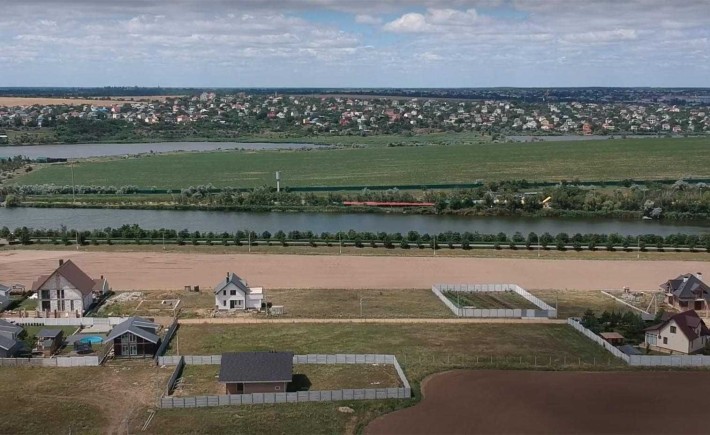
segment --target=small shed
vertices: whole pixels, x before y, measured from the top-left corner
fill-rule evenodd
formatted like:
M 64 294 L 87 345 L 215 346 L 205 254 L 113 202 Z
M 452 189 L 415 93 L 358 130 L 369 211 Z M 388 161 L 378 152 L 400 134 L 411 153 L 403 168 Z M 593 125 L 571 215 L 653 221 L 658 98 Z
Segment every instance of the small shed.
M 238 352 L 234 353 L 222 353 L 219 380 L 226 384 L 226 394 L 240 394 L 286 392 L 288 384 L 292 381 L 293 373 L 293 353 L 289 352 Z
M 604 332 L 600 333 L 601 337 L 612 345 L 616 346 L 623 345 L 625 338 L 620 334 L 616 332 Z
M 62 330 L 58 329 L 43 329 L 35 336 L 37 341 L 35 351 L 40 352 L 46 357 L 48 357 L 57 352 L 63 343 L 64 336 Z

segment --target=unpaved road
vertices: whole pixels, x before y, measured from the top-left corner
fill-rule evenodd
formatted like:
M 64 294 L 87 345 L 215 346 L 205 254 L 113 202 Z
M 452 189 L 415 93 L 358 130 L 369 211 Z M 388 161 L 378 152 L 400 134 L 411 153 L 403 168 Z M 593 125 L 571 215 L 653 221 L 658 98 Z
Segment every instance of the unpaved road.
M 433 324 L 464 323 L 482 323 L 519 324 L 523 323 L 540 324 L 564 324 L 568 322 L 564 319 L 559 319 L 537 318 L 530 319 L 510 318 L 374 318 L 370 319 L 364 318 L 338 319 L 334 318 L 328 319 L 321 318 L 317 319 L 313 318 L 281 319 L 276 318 L 270 319 L 238 318 L 200 318 L 198 319 L 180 319 L 179 324 L 259 324 L 270 323 L 274 324 L 295 323 L 356 323 L 360 324 L 365 323 L 412 324 L 420 324 L 424 323 Z
M 618 289 L 627 286 L 634 290 L 656 290 L 659 284 L 682 273 L 701 272 L 710 277 L 710 261 L 630 261 L 506 259 L 491 258 L 397 257 L 279 255 L 243 254 L 224 255 L 141 252 L 98 252 L 11 250 L 0 252 L 0 282 L 6 285 L 20 283 L 29 286 L 39 275 L 48 273 L 57 267 L 59 258 L 71 259 L 93 277 L 105 276 L 114 290 L 154 290 L 181 289 L 186 285 L 198 285 L 203 288 L 211 288 L 231 270 L 246 279 L 250 285 L 276 289 L 302 289 L 313 288 L 336 289 L 395 289 L 428 288 L 435 283 L 515 283 L 529 289 L 572 289 L 585 290 Z

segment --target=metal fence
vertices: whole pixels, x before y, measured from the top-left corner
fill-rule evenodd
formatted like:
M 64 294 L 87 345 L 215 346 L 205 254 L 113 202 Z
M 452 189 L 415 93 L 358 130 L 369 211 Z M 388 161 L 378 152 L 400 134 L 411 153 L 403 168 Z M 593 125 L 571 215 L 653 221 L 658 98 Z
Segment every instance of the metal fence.
M 710 356 L 706 355 L 628 355 L 613 346 L 590 330 L 586 328 L 574 318 L 570 318 L 567 323 L 593 341 L 601 345 L 613 355 L 627 362 L 630 366 L 645 367 L 710 367 Z
M 293 364 L 389 364 L 393 365 L 404 387 L 363 389 L 352 389 L 307 391 L 287 393 L 259 393 L 232 395 L 195 396 L 191 397 L 169 397 L 185 364 L 221 364 L 221 355 L 199 356 L 164 356 L 159 358 L 159 363 L 165 365 L 176 364 L 176 368 L 168 382 L 165 394 L 159 401 L 159 408 L 184 408 L 255 404 L 312 402 L 318 401 L 364 400 L 385 399 L 407 399 L 411 397 L 411 387 L 399 363 L 394 355 L 374 354 L 310 354 L 306 355 L 294 355 Z
M 155 355 L 156 361 L 164 354 L 167 348 L 179 325 L 178 321 L 176 318 L 168 329 Z
M 436 284 L 432 286 L 432 291 L 456 316 L 463 317 L 489 318 L 557 318 L 557 310 L 542 300 L 538 298 L 516 284 Z M 540 309 L 491 309 L 468 307 L 460 307 L 453 303 L 443 292 L 505 292 L 512 291 L 524 298 Z
M 173 391 L 180 374 L 185 366 L 185 362 L 184 358 L 180 357 L 173 372 L 167 383 L 165 392 L 163 396 L 169 396 Z
M 75 367 L 98 366 L 100 365 L 100 360 L 99 356 L 83 356 L 79 357 L 63 357 L 41 358 L 0 358 L 0 366 L 4 366 L 15 367 L 19 366 L 40 367 Z

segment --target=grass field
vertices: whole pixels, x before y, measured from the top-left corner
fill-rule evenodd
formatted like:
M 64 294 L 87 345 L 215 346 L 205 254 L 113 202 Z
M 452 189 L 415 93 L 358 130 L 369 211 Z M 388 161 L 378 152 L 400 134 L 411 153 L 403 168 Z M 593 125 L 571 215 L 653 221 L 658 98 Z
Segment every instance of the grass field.
M 464 292 L 448 291 L 443 294 L 456 305 L 462 307 L 471 307 L 485 309 L 541 309 L 534 304 L 516 293 L 511 291 L 501 292 Z
M 558 318 L 581 317 L 588 308 L 599 314 L 605 311 L 609 311 L 626 312 L 632 309 L 597 291 L 559 290 L 529 290 L 529 292 L 543 300 L 555 308 L 557 303 L 558 311 Z
M 296 353 L 394 353 L 416 390 L 427 374 L 456 368 L 490 367 L 531 368 L 559 369 L 574 368 L 590 369 L 619 369 L 623 367 L 618 361 L 609 358 L 608 353 L 566 325 L 514 325 L 508 324 L 486 325 L 316 325 L 293 324 L 289 325 L 260 325 L 228 326 L 222 325 L 182 326 L 178 332 L 181 354 L 213 354 L 225 351 L 260 350 L 290 350 Z M 275 406 L 229 407 L 189 410 L 161 410 L 157 414 L 148 432 L 191 433 L 199 432 L 220 433 L 238 433 L 354 434 L 375 417 L 409 405 L 412 401 L 396 400 L 383 401 L 287 404 Z M 339 412 L 338 407 L 351 407 L 352 413 Z
M 399 387 L 401 384 L 394 367 L 390 365 L 352 364 L 329 365 L 325 364 L 295 364 L 293 368 L 293 382 L 288 385 L 288 391 L 305 391 L 330 390 L 350 388 L 354 389 L 365 388 L 376 388 Z M 204 395 L 218 395 L 225 394 L 225 385 L 218 381 L 220 365 L 186 365 L 173 395 L 177 397 L 184 397 Z
M 454 366 L 505 365 L 532 367 L 536 357 L 539 365 L 561 368 L 566 363 L 578 366 L 580 361 L 592 365 L 594 361 L 607 363 L 608 353 L 566 325 L 513 324 L 272 324 L 252 325 L 183 325 L 178 331 L 180 353 L 187 355 L 206 355 L 232 351 L 268 351 L 275 350 L 292 351 L 297 354 L 318 353 L 376 353 L 395 354 L 404 367 L 410 380 L 417 381 L 427 374 Z M 168 353 L 175 353 L 176 339 L 172 340 Z
M 557 180 L 578 178 L 582 180 L 619 180 L 632 177 L 648 179 L 710 176 L 710 146 L 705 138 L 659 139 L 613 140 L 586 142 L 553 142 L 529 144 L 512 143 L 406 147 L 375 147 L 301 151 L 222 152 L 178 154 L 79 163 L 74 166 L 75 183 L 86 185 L 135 185 L 143 187 L 178 188 L 211 183 L 216 186 L 254 187 L 273 184 L 274 171 L 281 171 L 283 186 L 327 186 L 462 183 L 478 180 L 524 179 L 535 180 Z M 18 184 L 72 184 L 69 165 L 54 164 L 18 178 Z
M 124 433 L 128 427 L 142 425 L 147 416 L 147 409 L 153 407 L 171 372 L 170 368 L 162 369 L 143 364 L 118 364 L 102 367 L 58 368 L 16 368 L 3 367 L 0 371 L 0 399 L 4 405 L 4 412 L 2 433 L 12 434 L 77 433 L 85 434 Z
M 368 290 L 334 289 L 277 290 L 266 290 L 266 299 L 276 305 L 284 305 L 286 313 L 280 317 L 303 318 L 361 318 L 360 303 L 362 298 L 362 318 L 430 318 L 453 317 L 452 313 L 428 289 L 406 289 Z

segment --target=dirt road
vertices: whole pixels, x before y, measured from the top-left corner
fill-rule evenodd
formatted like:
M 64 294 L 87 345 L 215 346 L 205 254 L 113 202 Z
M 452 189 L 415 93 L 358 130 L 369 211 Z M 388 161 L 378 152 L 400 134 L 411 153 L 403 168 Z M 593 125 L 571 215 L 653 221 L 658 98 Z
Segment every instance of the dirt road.
M 303 318 L 295 319 L 277 319 L 233 318 L 201 318 L 197 319 L 180 319 L 179 324 L 190 324 L 258 324 L 269 323 L 273 324 L 296 323 L 359 323 L 416 324 L 426 323 L 435 324 L 462 323 L 509 324 L 513 323 L 518 324 L 524 323 L 537 324 L 564 324 L 568 322 L 564 319 L 551 319 L 543 318 L 523 319 L 513 318 L 509 319 L 503 318 L 374 318 L 370 319 L 364 318 L 342 319 L 333 318 L 329 319 L 320 318 L 316 319 Z
M 470 258 L 328 256 L 239 254 L 229 255 L 140 252 L 97 252 L 12 250 L 0 252 L 0 282 L 6 285 L 20 283 L 29 286 L 39 275 L 48 273 L 57 267 L 59 258 L 71 259 L 93 277 L 105 276 L 114 290 L 152 290 L 181 289 L 186 285 L 198 285 L 203 288 L 211 288 L 231 270 L 247 280 L 250 285 L 276 289 L 316 288 L 331 289 L 395 289 L 428 288 L 435 283 L 515 283 L 529 289 L 572 289 L 585 290 L 618 289 L 627 286 L 635 290 L 655 290 L 661 282 L 686 272 L 703 272 L 710 277 L 710 263 L 702 261 L 625 261 Z

